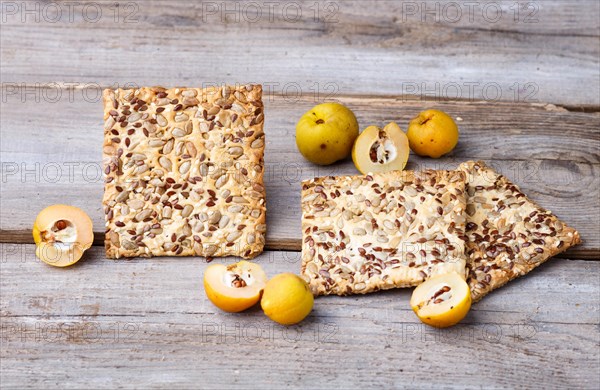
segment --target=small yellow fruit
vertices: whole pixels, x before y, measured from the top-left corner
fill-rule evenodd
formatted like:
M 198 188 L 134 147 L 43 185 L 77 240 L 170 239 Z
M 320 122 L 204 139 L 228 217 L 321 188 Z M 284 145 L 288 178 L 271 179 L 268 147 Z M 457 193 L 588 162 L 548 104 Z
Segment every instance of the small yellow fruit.
M 459 132 L 457 125 L 449 115 L 441 111 L 432 109 L 422 112 L 411 121 L 408 128 L 407 135 L 411 150 L 418 155 L 423 156 L 428 156 L 434 158 L 438 158 L 454 149 L 458 142 Z
M 359 132 L 358 123 L 354 114 L 350 109 L 338 103 L 323 103 L 314 107 L 302 116 L 296 126 L 296 143 L 300 152 L 307 160 L 320 165 L 328 165 L 340 160 L 347 158 L 351 151 L 354 142 Z
M 220 264 L 213 264 L 206 269 L 204 276 L 204 284 L 206 295 L 213 304 L 222 310 L 229 312 L 239 312 L 247 309 L 253 306 L 260 300 L 263 289 L 267 281 L 267 277 L 261 267 L 257 264 L 246 261 L 241 261 L 237 263 L 227 266 Z
M 405 134 L 396 123 L 391 122 L 382 129 L 375 126 L 369 126 L 362 132 L 356 140 L 352 152 L 353 161 L 357 169 L 363 174 L 385 172 L 397 170 L 403 170 L 407 163 L 410 150 L 408 139 Z
M 471 295 L 469 287 L 463 277 L 452 271 L 451 273 L 434 276 L 428 280 L 417 286 L 413 292 L 410 302 L 412 308 L 422 322 L 435 327 L 443 328 L 455 325 L 465 317 L 469 311 L 471 306 Z
M 283 325 L 292 325 L 300 322 L 311 312 L 314 302 L 314 298 L 307 284 L 303 279 L 296 275 L 291 273 L 284 273 L 275 276 L 267 282 L 263 294 L 261 301 L 261 306 L 264 312 L 270 319 Z
M 34 223 L 32 233 L 36 246 L 36 256 L 44 262 L 50 265 L 58 267 L 64 267 L 69 266 L 77 262 L 82 256 L 85 250 L 89 249 L 93 242 L 93 228 L 91 218 L 82 210 L 73 206 L 59 204 L 47 207 L 39 213 Z

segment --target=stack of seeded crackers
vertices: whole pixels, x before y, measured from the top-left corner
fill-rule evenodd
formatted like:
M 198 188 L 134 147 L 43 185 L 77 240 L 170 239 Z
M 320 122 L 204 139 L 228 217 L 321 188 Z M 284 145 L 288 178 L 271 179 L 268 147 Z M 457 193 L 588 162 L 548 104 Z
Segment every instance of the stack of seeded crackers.
M 470 287 L 473 301 L 477 301 L 491 291 L 518 277 L 526 274 L 551 257 L 580 242 L 579 233 L 526 197 L 516 185 L 481 162 L 470 161 L 460 165 L 456 171 L 392 172 L 362 176 L 326 177 L 304 181 L 302 187 L 302 273 L 316 295 L 365 293 L 398 287 L 416 286 L 433 275 L 454 272 L 464 275 Z

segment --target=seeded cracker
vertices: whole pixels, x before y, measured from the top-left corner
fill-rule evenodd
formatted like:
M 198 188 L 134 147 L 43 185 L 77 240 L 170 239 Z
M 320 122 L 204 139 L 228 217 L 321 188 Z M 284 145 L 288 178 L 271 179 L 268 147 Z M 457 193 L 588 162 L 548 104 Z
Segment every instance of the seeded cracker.
M 260 85 L 230 87 L 165 89 L 158 87 L 152 88 L 105 90 L 103 94 L 104 108 L 104 132 L 103 159 L 106 177 L 103 202 L 106 219 L 105 245 L 108 258 L 143 256 L 225 256 L 232 255 L 251 258 L 262 252 L 264 246 L 265 222 L 265 190 L 263 186 L 263 157 L 264 147 L 262 89 Z
M 526 197 L 517 186 L 481 162 L 464 162 L 458 168 L 467 175 L 467 232 L 468 276 L 467 281 L 470 286 L 473 301 L 479 300 L 491 291 L 520 276 L 524 275 L 553 256 L 581 242 L 578 232 L 557 219 L 551 212 L 542 208 Z
M 302 274 L 316 295 L 367 293 L 379 290 L 417 285 L 431 275 L 455 271 L 464 276 L 466 262 L 464 237 L 466 204 L 464 174 L 457 171 L 428 171 L 419 172 L 403 171 L 361 176 L 323 177 L 302 182 L 302 224 L 303 234 L 302 257 Z

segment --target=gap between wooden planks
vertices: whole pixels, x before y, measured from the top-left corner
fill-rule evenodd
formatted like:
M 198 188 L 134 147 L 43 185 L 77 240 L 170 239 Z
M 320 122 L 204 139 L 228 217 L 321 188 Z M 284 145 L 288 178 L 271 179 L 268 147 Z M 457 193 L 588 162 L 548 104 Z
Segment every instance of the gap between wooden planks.
M 267 251 L 291 251 L 300 252 L 302 248 L 302 240 L 293 238 L 278 238 L 276 239 L 267 239 L 264 250 Z M 15 244 L 31 244 L 34 242 L 30 231 L 0 231 L 0 243 Z M 574 247 L 565 252 L 559 254 L 553 257 L 568 259 L 593 260 L 600 260 L 600 250 L 578 249 L 578 247 Z M 104 246 L 104 233 L 100 232 L 95 232 L 93 246 Z

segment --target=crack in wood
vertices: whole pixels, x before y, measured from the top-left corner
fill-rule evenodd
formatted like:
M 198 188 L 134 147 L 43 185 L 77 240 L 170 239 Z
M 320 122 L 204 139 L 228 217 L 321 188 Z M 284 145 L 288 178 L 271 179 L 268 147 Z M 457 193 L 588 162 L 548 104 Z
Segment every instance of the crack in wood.
M 267 251 L 281 251 L 300 252 L 302 248 L 302 240 L 293 238 L 280 238 L 278 239 L 267 239 L 264 250 Z M 34 244 L 30 231 L 8 230 L 0 230 L 0 243 L 5 244 Z M 600 248 L 586 249 L 579 249 L 575 247 L 555 256 L 557 258 L 600 261 Z M 104 232 L 94 232 L 94 237 L 93 246 L 104 246 Z

